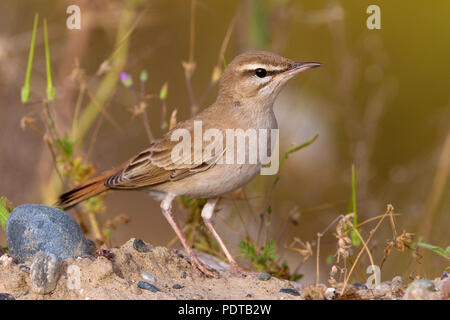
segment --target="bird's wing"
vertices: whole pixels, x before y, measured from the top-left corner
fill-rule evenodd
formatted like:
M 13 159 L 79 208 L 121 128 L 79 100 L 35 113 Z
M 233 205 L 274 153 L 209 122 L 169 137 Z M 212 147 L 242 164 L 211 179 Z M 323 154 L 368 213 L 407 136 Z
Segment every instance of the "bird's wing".
M 162 138 L 152 143 L 149 148 L 143 151 L 129 161 L 122 169 L 105 180 L 105 185 L 112 188 L 128 189 L 141 188 L 150 186 L 166 182 L 179 180 L 200 172 L 207 170 L 214 166 L 224 153 L 223 147 L 223 141 L 212 139 L 208 142 L 203 142 L 203 148 L 194 148 L 194 136 L 190 133 L 191 139 L 190 147 L 191 152 L 179 152 L 173 158 L 172 154 L 179 141 L 171 141 L 170 137 L 171 131 Z M 203 160 L 205 148 L 209 148 L 208 156 Z M 188 132 L 192 133 L 192 128 L 188 128 Z

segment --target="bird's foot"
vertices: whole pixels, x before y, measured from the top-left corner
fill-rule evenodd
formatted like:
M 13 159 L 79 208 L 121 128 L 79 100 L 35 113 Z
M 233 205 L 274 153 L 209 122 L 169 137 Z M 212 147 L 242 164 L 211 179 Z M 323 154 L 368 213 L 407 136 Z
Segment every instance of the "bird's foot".
M 203 275 L 207 277 L 215 278 L 219 278 L 220 276 L 219 272 L 203 263 L 200 260 L 194 251 L 188 252 L 186 253 L 185 251 L 178 249 L 173 249 L 174 252 L 178 255 L 187 260 L 192 265 L 199 275 Z
M 257 275 L 257 273 L 250 271 L 244 269 L 240 267 L 239 266 L 237 263 L 231 263 L 230 270 L 231 274 L 232 274 L 236 276 L 244 277 Z
M 196 270 L 200 275 L 203 275 L 207 277 L 214 278 L 219 278 L 220 276 L 219 272 L 216 270 L 212 268 L 201 262 L 195 253 L 189 256 L 189 259 L 191 264 Z

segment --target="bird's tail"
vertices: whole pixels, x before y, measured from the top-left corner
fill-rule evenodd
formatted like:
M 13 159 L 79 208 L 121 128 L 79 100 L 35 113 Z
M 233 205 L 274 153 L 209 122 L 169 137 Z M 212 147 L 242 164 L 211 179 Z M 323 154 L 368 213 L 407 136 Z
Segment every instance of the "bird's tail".
M 87 199 L 103 192 L 110 188 L 104 185 L 104 181 L 110 176 L 115 173 L 115 169 L 107 171 L 75 187 L 71 190 L 67 192 L 60 195 L 57 205 L 65 209 L 70 208 L 83 201 Z

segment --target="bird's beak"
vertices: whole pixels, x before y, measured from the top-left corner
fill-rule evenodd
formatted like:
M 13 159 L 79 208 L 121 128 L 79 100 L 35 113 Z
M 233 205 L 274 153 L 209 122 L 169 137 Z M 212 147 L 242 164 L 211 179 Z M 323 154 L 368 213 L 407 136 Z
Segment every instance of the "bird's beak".
M 321 63 L 315 62 L 294 62 L 293 64 L 293 68 L 286 72 L 291 76 L 292 76 L 309 69 L 319 67 L 321 66 Z

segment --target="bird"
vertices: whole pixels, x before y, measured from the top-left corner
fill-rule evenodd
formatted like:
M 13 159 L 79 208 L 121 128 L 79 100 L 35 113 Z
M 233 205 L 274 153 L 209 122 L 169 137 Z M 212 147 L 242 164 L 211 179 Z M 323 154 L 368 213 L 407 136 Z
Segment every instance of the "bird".
M 242 163 L 223 161 L 226 156 L 235 152 L 240 153 L 236 146 L 223 147 L 224 142 L 220 135 L 197 147 L 192 135 L 200 123 L 202 133 L 211 130 L 220 134 L 232 129 L 277 130 L 278 126 L 273 107 L 276 98 L 289 79 L 306 70 L 321 66 L 319 62 L 295 62 L 272 52 L 262 51 L 247 51 L 236 56 L 225 68 L 220 78 L 217 97 L 215 102 L 189 119 L 179 123 L 160 138 L 150 143 L 149 147 L 136 155 L 128 161 L 89 180 L 60 195 L 58 205 L 64 209 L 68 209 L 89 198 L 109 190 L 141 190 L 161 201 L 160 206 L 162 213 L 175 232 L 184 248 L 191 264 L 198 272 L 207 276 L 215 276 L 217 272 L 201 262 L 194 250 L 189 244 L 182 230 L 173 215 L 172 204 L 176 197 L 203 198 L 208 199 L 202 210 L 201 215 L 205 225 L 217 241 L 229 262 L 231 272 L 235 274 L 246 274 L 245 270 L 240 268 L 212 223 L 213 214 L 217 203 L 221 196 L 244 186 L 259 174 L 263 165 L 259 155 L 255 161 Z M 191 135 L 187 139 L 187 154 L 174 152 L 179 146 L 181 133 Z M 273 146 L 268 136 L 267 152 L 270 157 Z M 206 148 L 212 152 L 204 157 Z M 249 157 L 249 150 L 244 156 Z

